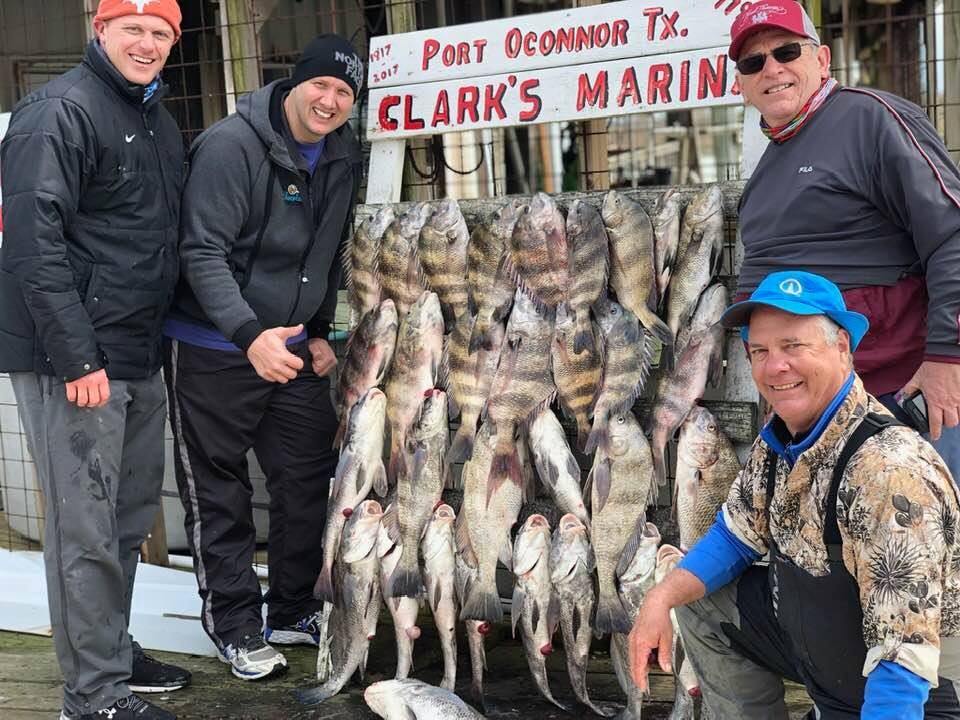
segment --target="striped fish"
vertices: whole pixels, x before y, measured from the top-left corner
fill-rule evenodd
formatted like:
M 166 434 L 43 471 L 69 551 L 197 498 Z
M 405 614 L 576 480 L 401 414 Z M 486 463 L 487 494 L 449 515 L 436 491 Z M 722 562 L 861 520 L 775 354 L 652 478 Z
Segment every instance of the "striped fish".
M 425 273 L 429 288 L 438 294 L 447 327 L 452 329 L 454 322 L 465 312 L 467 305 L 467 247 L 470 234 L 456 199 L 447 198 L 436 204 L 433 213 L 421 230 L 419 242 L 419 259 Z
M 346 246 L 344 254 L 345 283 L 351 312 L 350 329 L 356 327 L 361 318 L 380 301 L 381 289 L 378 274 L 379 250 L 383 235 L 395 218 L 393 206 L 385 205 L 361 223 Z
M 590 429 L 590 418 L 600 386 L 602 371 L 601 347 L 598 342 L 596 350 L 590 347 L 578 354 L 574 348 L 577 334 L 575 317 L 567 310 L 566 303 L 561 303 L 557 309 L 554 339 L 551 348 L 553 376 L 561 404 L 566 413 L 576 420 L 578 435 L 578 446 L 581 451 L 585 448 Z M 594 330 L 599 337 L 599 329 Z
M 590 317 L 590 307 L 603 296 L 606 290 L 609 267 L 609 250 L 607 234 L 601 215 L 593 205 L 576 199 L 569 209 L 566 226 L 567 241 L 571 249 L 572 261 L 571 285 L 567 303 L 576 319 L 576 333 L 573 345 L 574 352 L 578 354 L 588 349 L 595 352 L 599 350 Z
M 469 349 L 472 354 L 482 346 L 488 350 L 493 348 L 493 340 L 489 335 L 494 326 L 508 317 L 512 306 L 515 288 L 507 256 L 510 239 L 520 214 L 526 206 L 514 201 L 499 208 L 485 224 L 478 225 L 471 237 L 468 247 L 468 273 L 469 309 L 477 314 L 477 320 L 470 338 Z
M 423 273 L 418 256 L 418 247 L 419 237 L 423 226 L 433 211 L 428 203 L 414 203 L 407 211 L 388 226 L 383 236 L 378 271 L 383 296 L 394 300 L 401 321 L 418 298 L 425 288 Z
M 658 198 L 652 219 L 654 234 L 654 257 L 659 308 L 662 308 L 669 281 L 677 260 L 678 247 L 680 235 L 681 219 L 680 207 L 681 197 L 677 189 L 671 188 Z
M 549 195 L 538 191 L 526 210 L 522 212 L 512 233 L 509 248 L 512 274 L 519 287 L 533 299 L 539 309 L 551 309 L 566 299 L 570 280 L 570 254 L 566 236 L 566 223 L 557 205 Z

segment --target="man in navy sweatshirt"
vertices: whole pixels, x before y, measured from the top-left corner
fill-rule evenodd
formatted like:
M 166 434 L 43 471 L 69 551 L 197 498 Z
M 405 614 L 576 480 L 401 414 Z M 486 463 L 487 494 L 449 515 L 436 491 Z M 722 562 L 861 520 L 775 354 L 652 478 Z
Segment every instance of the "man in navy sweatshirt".
M 782 677 L 804 684 L 815 706 L 809 718 L 891 720 L 960 717 L 955 683 L 960 676 L 960 548 L 956 547 L 960 509 L 956 488 L 942 458 L 919 434 L 897 422 L 863 384 L 853 369 L 853 354 L 869 328 L 865 316 L 847 309 L 837 286 L 820 276 L 795 269 L 768 275 L 747 300 L 731 306 L 721 320 L 726 327 L 741 327 L 757 388 L 775 412 L 762 431 L 713 526 L 671 573 L 648 593 L 630 636 L 631 666 L 635 682 L 645 689 L 649 651 L 656 651 L 662 666 L 669 658 L 672 633 L 669 612 L 675 607 L 683 641 L 709 709 L 719 718 L 787 720 Z M 769 566 L 753 565 L 769 551 Z

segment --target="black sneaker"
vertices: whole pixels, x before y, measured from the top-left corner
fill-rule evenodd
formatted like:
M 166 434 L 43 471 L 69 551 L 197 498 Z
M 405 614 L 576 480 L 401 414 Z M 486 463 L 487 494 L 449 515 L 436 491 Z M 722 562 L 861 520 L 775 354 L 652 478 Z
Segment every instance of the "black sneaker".
M 61 714 L 60 720 L 176 720 L 176 716 L 168 711 L 143 700 L 132 694 L 116 701 L 108 707 L 93 713 L 76 716 L 68 715 L 64 710 Z
M 133 659 L 131 676 L 127 682 L 130 690 L 136 693 L 157 693 L 178 690 L 190 683 L 192 677 L 190 672 L 177 666 L 161 662 L 146 654 L 135 644 L 133 650 Z

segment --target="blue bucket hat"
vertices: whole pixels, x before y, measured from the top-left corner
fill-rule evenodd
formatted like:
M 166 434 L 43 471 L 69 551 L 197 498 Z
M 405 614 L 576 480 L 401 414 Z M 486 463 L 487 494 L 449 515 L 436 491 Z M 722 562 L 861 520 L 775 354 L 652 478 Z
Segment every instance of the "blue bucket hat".
M 747 300 L 734 304 L 726 310 L 721 318 L 722 325 L 731 328 L 741 327 L 741 336 L 746 343 L 749 321 L 753 310 L 760 306 L 768 306 L 796 315 L 825 315 L 847 331 L 851 339 L 851 350 L 855 350 L 868 329 L 870 323 L 865 316 L 856 312 L 848 311 L 839 288 L 833 283 L 822 276 L 802 271 L 783 271 L 769 274 L 760 284 Z

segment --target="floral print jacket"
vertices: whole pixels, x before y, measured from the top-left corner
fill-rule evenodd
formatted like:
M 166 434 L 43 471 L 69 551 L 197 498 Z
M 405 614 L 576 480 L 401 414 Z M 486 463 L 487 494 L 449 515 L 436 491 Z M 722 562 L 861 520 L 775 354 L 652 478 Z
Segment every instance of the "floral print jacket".
M 946 466 L 931 445 L 911 429 L 895 425 L 872 437 L 850 458 L 838 490 L 837 513 L 845 567 L 857 581 L 863 613 L 863 635 L 868 651 L 863 672 L 865 676 L 882 660 L 894 661 L 936 685 L 942 637 L 960 637 L 960 550 L 957 545 L 960 510 L 957 490 Z M 773 500 L 767 514 L 767 460 L 770 447 L 761 437 L 754 443 L 746 466 L 733 484 L 723 511 L 727 526 L 741 541 L 763 555 L 768 549 L 768 538 L 773 537 L 781 553 L 815 577 L 828 573 L 827 553 L 823 540 L 825 506 L 834 467 L 844 444 L 867 412 L 890 413 L 856 381 L 815 444 L 800 455 L 792 468 L 779 456 Z

